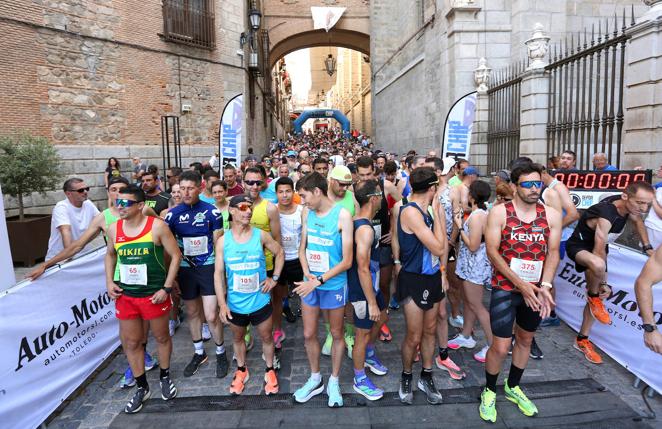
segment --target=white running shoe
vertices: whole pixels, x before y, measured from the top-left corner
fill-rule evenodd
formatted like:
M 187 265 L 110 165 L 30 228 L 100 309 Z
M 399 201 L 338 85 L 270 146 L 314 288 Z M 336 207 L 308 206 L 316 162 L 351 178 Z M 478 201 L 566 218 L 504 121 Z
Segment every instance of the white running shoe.
M 209 341 L 212 337 L 209 327 L 209 326 L 207 323 L 203 323 L 202 326 L 202 339 L 204 342 Z
M 454 337 L 448 341 L 448 348 L 456 350 L 462 347 L 470 349 L 474 348 L 476 346 L 476 342 L 474 338 L 470 336 L 465 338 L 462 334 L 459 334 Z
M 455 317 L 449 316 L 449 324 L 454 327 L 457 328 L 461 329 L 463 328 L 464 320 L 462 315 L 459 315 Z
M 473 355 L 474 359 L 479 362 L 484 363 L 485 363 L 486 359 L 486 354 L 489 348 L 489 345 L 485 345 L 481 350 Z

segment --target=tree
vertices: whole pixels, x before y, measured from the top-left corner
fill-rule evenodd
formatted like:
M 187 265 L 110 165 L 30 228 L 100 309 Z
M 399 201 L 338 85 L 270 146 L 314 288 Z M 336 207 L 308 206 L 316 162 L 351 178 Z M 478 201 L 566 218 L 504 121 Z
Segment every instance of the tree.
M 0 136 L 0 183 L 4 192 L 9 195 L 18 198 L 19 208 L 19 219 L 24 220 L 24 206 L 23 197 L 35 192 L 45 195 L 46 191 L 54 190 L 61 180 L 63 176 L 60 166 L 61 157 L 45 137 L 33 136 L 26 132 L 16 134 Z

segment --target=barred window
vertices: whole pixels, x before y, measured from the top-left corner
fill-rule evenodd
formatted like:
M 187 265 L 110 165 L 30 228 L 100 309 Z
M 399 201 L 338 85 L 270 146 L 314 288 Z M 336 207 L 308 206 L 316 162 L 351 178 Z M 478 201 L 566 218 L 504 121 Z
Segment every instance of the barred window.
M 169 41 L 210 49 L 215 48 L 215 35 L 214 26 L 215 22 L 214 13 L 214 0 L 163 0 L 164 38 Z

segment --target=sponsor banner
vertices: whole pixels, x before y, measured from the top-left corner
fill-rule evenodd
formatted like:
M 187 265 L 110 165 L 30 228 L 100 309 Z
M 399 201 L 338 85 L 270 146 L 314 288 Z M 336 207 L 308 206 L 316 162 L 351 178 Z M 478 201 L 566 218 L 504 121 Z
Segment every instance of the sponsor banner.
M 472 129 L 475 116 L 476 98 L 477 93 L 473 92 L 464 96 L 453 105 L 448 114 L 445 122 L 442 146 L 442 157 L 450 156 L 469 159 Z
M 644 345 L 642 323 L 635 296 L 634 285 L 636 279 L 647 260 L 646 256 L 616 245 L 611 245 L 608 257 L 608 281 L 613 293 L 605 302 L 605 306 L 612 320 L 608 326 L 595 321 L 590 334 L 591 341 L 603 351 L 658 392 L 662 392 L 662 356 L 651 351 Z M 555 281 L 557 314 L 570 326 L 578 332 L 582 319 L 582 314 L 586 301 L 586 286 L 584 273 L 577 273 L 573 261 L 566 257 L 560 262 Z M 662 283 L 653 286 L 654 315 L 657 325 L 662 327 Z
M 114 314 L 116 308 L 106 292 L 104 269 L 105 246 L 46 273 L 34 282 L 25 281 L 6 291 L 0 298 L 0 318 L 3 322 L 0 345 L 0 426 L 10 428 L 36 428 L 120 345 L 118 322 Z
M 219 138 L 219 144 L 220 148 L 219 152 L 221 161 L 220 165 L 223 166 L 230 163 L 239 168 L 241 160 L 242 129 L 243 117 L 243 95 L 239 94 L 229 101 L 224 110 L 221 119 Z
M 576 190 L 570 190 L 570 195 L 573 202 L 578 209 L 587 209 L 593 205 L 597 204 L 604 199 L 611 196 L 620 194 L 624 191 L 619 190 L 609 191 Z
M 332 29 L 342 16 L 346 9 L 345 7 L 311 7 L 311 12 L 313 19 L 314 29 L 323 29 L 327 32 Z
M 10 251 L 4 206 L 2 191 L 0 186 L 0 273 L 4 273 L 0 277 L 0 291 L 10 288 L 15 282 L 15 277 L 14 273 L 13 262 Z

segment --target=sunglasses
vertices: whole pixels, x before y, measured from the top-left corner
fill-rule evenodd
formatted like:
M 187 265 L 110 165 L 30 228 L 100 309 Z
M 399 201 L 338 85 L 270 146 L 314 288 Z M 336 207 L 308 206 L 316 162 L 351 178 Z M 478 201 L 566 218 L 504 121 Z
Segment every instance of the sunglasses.
M 133 200 L 125 199 L 121 199 L 119 198 L 115 200 L 115 203 L 116 207 L 121 208 L 125 208 L 130 207 L 139 203 L 139 202 Z
M 517 184 L 523 188 L 528 189 L 535 187 L 538 189 L 542 189 L 543 182 L 541 181 L 524 181 Z
M 86 187 L 82 188 L 74 190 L 70 190 L 67 192 L 76 192 L 81 193 L 81 194 L 85 192 L 89 192 L 90 188 L 91 187 Z
M 263 181 L 259 180 L 245 180 L 244 183 L 249 186 L 253 186 L 256 185 L 261 186 L 263 183 Z
M 348 183 L 340 182 L 339 181 L 337 182 L 340 187 L 346 188 L 351 187 L 353 183 L 351 182 Z
M 249 204 L 240 204 L 235 207 L 242 212 L 244 212 L 252 210 L 252 206 Z
M 368 197 L 377 196 L 377 197 L 381 197 L 383 194 L 382 192 L 379 192 L 375 193 L 367 194 Z

